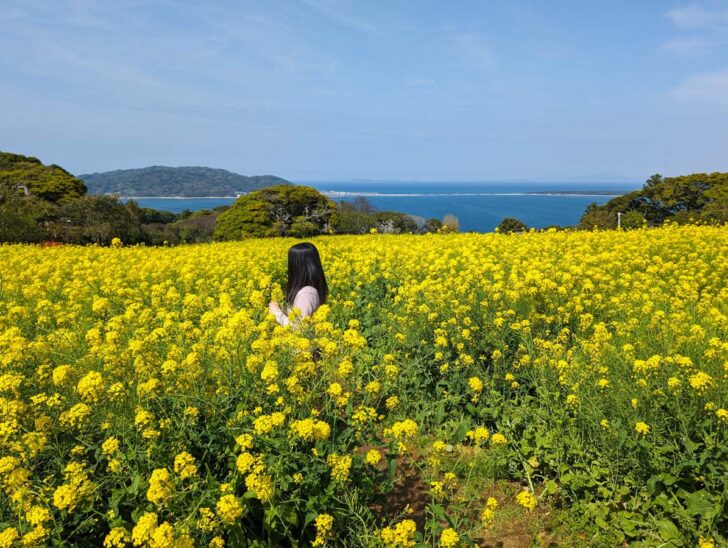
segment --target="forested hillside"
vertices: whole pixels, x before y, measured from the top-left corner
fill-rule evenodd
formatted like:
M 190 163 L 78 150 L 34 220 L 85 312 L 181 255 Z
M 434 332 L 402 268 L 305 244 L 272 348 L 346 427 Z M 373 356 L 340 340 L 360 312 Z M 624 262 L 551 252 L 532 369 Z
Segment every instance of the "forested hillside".
M 214 169 L 206 167 L 179 167 L 151 166 L 139 169 L 114 170 L 106 172 L 80 175 L 87 185 L 90 194 L 100 194 L 117 193 L 123 196 L 178 196 L 189 197 L 212 196 L 231 196 L 260 189 L 265 187 L 290 183 L 282 178 L 270 175 L 245 176 L 222 169 Z

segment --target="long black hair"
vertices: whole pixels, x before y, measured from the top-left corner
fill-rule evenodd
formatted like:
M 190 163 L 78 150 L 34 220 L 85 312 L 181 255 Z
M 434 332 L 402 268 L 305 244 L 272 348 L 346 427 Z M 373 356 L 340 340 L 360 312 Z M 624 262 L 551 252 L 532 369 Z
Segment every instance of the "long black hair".
M 317 249 L 313 244 L 306 242 L 293 245 L 289 250 L 288 255 L 288 279 L 286 293 L 287 304 L 292 305 L 298 291 L 305 286 L 313 286 L 317 291 L 319 296 L 320 304 L 325 303 L 328 293 L 328 288 L 319 254 Z

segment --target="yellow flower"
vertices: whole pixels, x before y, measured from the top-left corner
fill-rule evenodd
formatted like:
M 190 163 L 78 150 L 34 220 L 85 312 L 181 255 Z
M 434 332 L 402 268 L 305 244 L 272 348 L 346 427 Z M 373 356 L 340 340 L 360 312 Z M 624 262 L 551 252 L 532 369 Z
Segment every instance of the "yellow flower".
M 328 439 L 331 431 L 330 427 L 326 422 L 309 418 L 305 418 L 307 419 L 292 421 L 290 425 L 291 430 L 295 436 L 306 441 L 322 441 Z
M 481 515 L 481 519 L 484 527 L 491 527 L 495 516 L 495 511 L 498 507 L 497 499 L 493 497 L 489 497 L 486 501 L 485 507 Z
M 206 533 L 213 531 L 218 525 L 215 513 L 211 509 L 207 507 L 203 507 L 199 509 L 199 517 L 196 524 L 197 528 Z
M 224 538 L 217 536 L 211 539 L 208 545 L 208 548 L 224 548 L 225 544 Z
M 132 531 L 132 541 L 135 546 L 142 546 L 151 540 L 153 532 L 156 530 L 158 523 L 158 517 L 156 513 L 146 513 L 140 517 Z
M 168 469 L 164 468 L 154 469 L 151 475 L 149 482 L 149 487 L 147 491 L 147 499 L 151 502 L 158 506 L 162 505 L 165 500 L 173 495 L 175 490 L 171 475 Z
M 41 506 L 35 505 L 30 508 L 26 513 L 25 518 L 27 522 L 34 526 L 39 526 L 52 519 L 50 511 L 46 508 Z
M 115 437 L 111 436 L 104 441 L 101 447 L 103 454 L 108 456 L 113 455 L 119 452 L 120 446 L 119 440 Z
M 707 389 L 709 387 L 713 385 L 714 381 L 712 377 L 706 373 L 702 371 L 698 371 L 698 372 L 690 376 L 688 380 L 691 387 L 700 393 L 704 393 Z
M 53 496 L 53 502 L 57 509 L 72 511 L 80 499 L 80 495 L 77 486 L 70 484 L 63 484 L 55 489 Z
M 444 548 L 450 548 L 456 546 L 460 540 L 459 536 L 455 530 L 451 528 L 447 528 L 442 531 L 440 538 L 440 546 Z
M 483 383 L 481 379 L 477 377 L 470 377 L 468 381 L 469 386 L 472 391 L 478 393 L 482 391 L 484 386 Z
M 242 434 L 236 437 L 235 440 L 237 444 L 242 451 L 249 449 L 253 446 L 253 435 L 245 433 L 247 434 Z
M 330 454 L 327 458 L 327 463 L 330 468 L 331 478 L 336 481 L 345 482 L 348 478 L 350 469 L 352 462 L 352 458 L 347 455 Z
M 260 501 L 265 502 L 269 501 L 273 497 L 275 490 L 272 479 L 269 475 L 262 473 L 250 473 L 245 480 L 246 488 L 253 493 Z
M 637 422 L 635 426 L 635 430 L 638 434 L 645 435 L 649 434 L 651 429 L 650 426 L 643 422 Z
M 320 514 L 315 518 L 316 537 L 312 544 L 314 546 L 326 546 L 331 538 L 332 537 L 333 517 L 329 514 Z
M 393 527 L 386 527 L 380 531 L 380 536 L 386 548 L 391 548 L 408 547 L 415 546 L 414 536 L 417 528 L 416 523 L 410 519 L 405 519 L 397 524 Z
M 174 464 L 174 470 L 183 480 L 197 476 L 197 468 L 195 458 L 187 452 L 181 452 L 175 457 Z
M 525 508 L 529 511 L 533 510 L 537 504 L 537 500 L 535 496 L 529 491 L 521 491 L 516 497 L 517 503 Z
M 244 509 L 243 507 L 235 496 L 231 494 L 226 494 L 219 499 L 216 505 L 216 512 L 222 522 L 231 525 L 235 523 L 242 516 Z
M 20 537 L 20 535 L 17 529 L 13 527 L 8 527 L 3 530 L 0 534 L 0 548 L 12 548 Z
M 97 372 L 93 371 L 88 373 L 78 382 L 77 391 L 82 399 L 90 403 L 97 403 L 104 394 L 104 380 L 102 375 Z
M 366 454 L 365 459 L 366 463 L 373 466 L 377 465 L 380 461 L 382 457 L 380 452 L 375 449 L 370 449 Z
M 395 422 L 392 426 L 390 431 L 394 438 L 398 440 L 410 438 L 416 435 L 418 431 L 418 426 L 416 422 L 410 419 L 404 419 L 406 420 Z
M 505 436 L 500 433 L 496 433 L 492 435 L 491 440 L 491 444 L 496 445 L 503 445 L 507 444 L 507 440 Z
M 115 527 L 107 534 L 103 542 L 104 548 L 120 548 L 126 546 L 131 540 L 131 534 L 123 527 Z
M 466 435 L 470 440 L 476 444 L 480 444 L 486 441 L 490 438 L 490 433 L 487 428 L 480 426 L 472 430 L 467 432 Z
M 70 427 L 79 427 L 83 425 L 92 411 L 90 407 L 82 402 L 74 405 L 71 409 L 61 414 L 60 419 L 61 423 Z

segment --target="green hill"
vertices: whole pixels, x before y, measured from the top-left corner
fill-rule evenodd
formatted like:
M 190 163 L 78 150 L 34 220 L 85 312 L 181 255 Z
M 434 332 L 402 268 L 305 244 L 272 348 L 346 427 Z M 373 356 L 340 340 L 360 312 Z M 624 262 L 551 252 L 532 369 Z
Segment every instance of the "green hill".
M 79 176 L 86 184 L 90 194 L 100 194 L 117 193 L 123 196 L 173 196 L 178 197 L 232 196 L 237 193 L 248 192 L 271 186 L 291 183 L 281 178 L 272 175 L 252 176 L 245 176 L 222 169 L 216 169 L 204 167 L 177 167 L 151 166 L 147 168 L 119 170 L 99 173 L 85 174 Z
M 28 193 L 35 197 L 54 202 L 61 200 L 80 197 L 86 193 L 86 188 L 82 180 L 75 177 L 58 165 L 45 165 L 37 158 L 6 152 L 0 151 L 0 186 L 3 190 L 15 193 L 27 189 Z

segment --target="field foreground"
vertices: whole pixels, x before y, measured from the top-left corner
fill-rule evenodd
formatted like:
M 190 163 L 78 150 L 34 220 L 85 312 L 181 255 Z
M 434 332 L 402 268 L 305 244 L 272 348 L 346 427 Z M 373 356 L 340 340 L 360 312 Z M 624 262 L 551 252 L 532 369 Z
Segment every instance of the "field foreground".
M 316 239 L 329 280 L 331 300 L 297 331 L 279 327 L 267 311 L 268 300 L 281 300 L 289 240 L 275 239 L 170 248 L 125 248 L 0 246 L 0 546 L 51 543 L 116 546 L 360 545 L 381 546 L 486 544 L 498 541 L 609 545 L 623 543 L 668 546 L 725 544 L 728 527 L 728 336 L 728 228 L 690 226 L 630 231 L 465 235 L 326 237 Z

